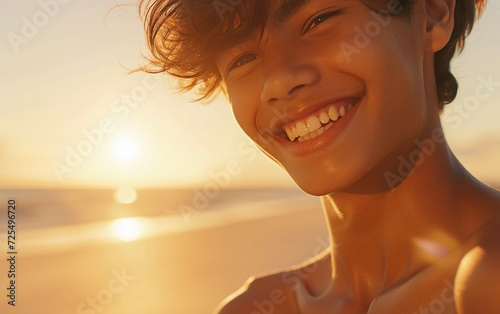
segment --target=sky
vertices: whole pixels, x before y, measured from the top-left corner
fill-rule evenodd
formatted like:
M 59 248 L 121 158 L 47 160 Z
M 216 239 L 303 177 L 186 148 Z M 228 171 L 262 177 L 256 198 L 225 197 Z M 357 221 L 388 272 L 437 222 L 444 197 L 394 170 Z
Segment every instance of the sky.
M 128 69 L 137 67 L 145 50 L 141 23 L 134 6 L 111 9 L 119 2 L 107 0 L 26 0 L 0 3 L 0 69 L 0 188 L 54 188 L 131 186 L 146 188 L 185 187 L 219 180 L 224 187 L 286 187 L 294 185 L 288 175 L 269 160 L 246 138 L 235 122 L 229 106 L 222 97 L 208 105 L 189 102 L 192 96 L 175 94 L 168 79 L 139 73 L 129 74 Z M 442 118 L 447 139 L 458 157 L 473 174 L 488 182 L 500 183 L 500 124 L 496 121 L 500 114 L 500 38 L 497 32 L 500 27 L 500 2 L 492 0 L 467 42 L 464 52 L 453 61 L 452 70 L 460 84 L 459 96 L 446 110 Z M 490 92 L 479 97 L 475 92 L 480 85 Z

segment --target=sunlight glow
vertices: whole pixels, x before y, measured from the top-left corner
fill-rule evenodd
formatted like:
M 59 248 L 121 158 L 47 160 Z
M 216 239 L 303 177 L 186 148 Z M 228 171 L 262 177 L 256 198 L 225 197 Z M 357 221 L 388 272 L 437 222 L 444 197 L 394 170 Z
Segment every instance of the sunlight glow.
M 413 238 L 412 241 L 417 249 L 417 254 L 423 254 L 422 256 L 427 258 L 431 261 L 435 261 L 436 259 L 440 259 L 449 254 L 451 250 L 459 245 L 459 241 L 452 236 L 442 231 L 433 231 L 428 233 L 425 237 L 421 237 Z
M 130 204 L 135 202 L 137 198 L 137 194 L 136 190 L 132 187 L 126 186 L 117 189 L 114 193 L 114 199 L 117 203 L 124 204 Z
M 138 219 L 134 218 L 122 218 L 113 221 L 111 225 L 111 231 L 113 235 L 120 240 L 127 242 L 133 241 L 137 239 L 143 232 L 143 225 Z
M 115 154 L 117 158 L 123 161 L 130 161 L 134 159 L 137 155 L 138 149 L 137 144 L 133 139 L 129 138 L 121 138 L 117 140 L 115 147 Z

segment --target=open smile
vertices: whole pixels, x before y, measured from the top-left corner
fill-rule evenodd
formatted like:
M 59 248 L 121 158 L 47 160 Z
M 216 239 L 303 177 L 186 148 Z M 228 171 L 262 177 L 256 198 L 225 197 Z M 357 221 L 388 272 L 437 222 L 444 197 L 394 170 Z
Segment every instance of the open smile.
M 355 104 L 361 99 L 359 97 L 354 99 L 347 100 L 323 108 L 310 115 L 299 120 L 284 124 L 282 128 L 291 142 L 303 142 L 314 138 L 322 134 L 330 128 L 348 112 L 352 109 Z
M 343 133 L 364 102 L 365 94 L 362 95 L 343 98 L 340 100 L 324 101 L 316 103 L 311 103 L 304 114 L 290 113 L 282 117 L 281 121 L 286 121 L 285 118 L 296 117 L 293 121 L 290 119 L 285 123 L 280 126 L 276 126 L 273 138 L 280 147 L 294 156 L 298 157 L 319 151 L 337 140 L 338 136 Z

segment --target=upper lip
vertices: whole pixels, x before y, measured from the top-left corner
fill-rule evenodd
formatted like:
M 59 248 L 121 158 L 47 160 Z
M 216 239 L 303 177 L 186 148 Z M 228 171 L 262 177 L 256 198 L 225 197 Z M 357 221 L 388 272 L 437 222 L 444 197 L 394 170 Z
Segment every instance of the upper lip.
M 332 98 L 306 103 L 296 108 L 299 108 L 291 112 L 287 112 L 287 107 L 284 107 L 284 113 L 279 116 L 273 118 L 269 121 L 270 125 L 270 129 L 273 133 L 273 136 L 284 135 L 283 126 L 293 122 L 303 119 L 317 111 L 327 106 L 336 105 L 340 106 L 341 103 L 347 100 L 359 100 L 364 96 L 360 95 L 353 96 L 349 96 Z

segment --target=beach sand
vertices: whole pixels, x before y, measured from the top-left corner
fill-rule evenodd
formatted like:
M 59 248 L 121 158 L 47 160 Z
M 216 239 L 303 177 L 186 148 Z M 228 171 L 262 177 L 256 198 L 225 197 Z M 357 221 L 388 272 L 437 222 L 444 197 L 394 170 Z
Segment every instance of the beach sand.
M 267 216 L 263 207 L 257 210 L 261 215 L 252 215 L 219 224 L 194 224 L 193 228 L 164 233 L 157 233 L 153 236 L 130 242 L 106 242 L 98 243 L 86 240 L 63 243 L 64 237 L 44 238 L 42 233 L 37 237 L 36 231 L 20 233 L 17 258 L 16 307 L 7 306 L 7 298 L 3 297 L 0 306 L 0 313 L 45 314 L 93 313 L 140 314 L 194 314 L 211 313 L 221 300 L 241 286 L 249 276 L 269 272 L 300 263 L 328 245 L 327 231 L 319 201 L 312 203 L 307 201 L 293 210 L 275 211 Z M 71 233 L 71 226 L 67 226 L 57 232 Z M 6 274 L 7 264 L 4 257 L 1 264 Z M 161 222 L 155 228 L 165 223 Z

